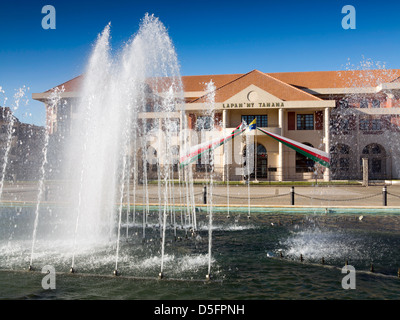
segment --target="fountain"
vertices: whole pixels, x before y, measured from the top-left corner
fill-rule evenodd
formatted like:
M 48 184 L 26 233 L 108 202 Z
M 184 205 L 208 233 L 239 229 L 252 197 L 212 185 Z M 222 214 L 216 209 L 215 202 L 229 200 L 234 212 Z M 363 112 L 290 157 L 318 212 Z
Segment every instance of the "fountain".
M 208 213 L 210 236 L 208 253 L 192 253 L 186 244 L 180 249 L 183 253 L 179 256 L 170 249 L 169 235 L 171 231 L 175 240 L 184 238 L 191 231 L 197 248 L 202 247 L 202 238 L 197 231 L 197 212 L 194 204 L 193 179 L 191 168 L 181 168 L 176 172 L 174 144 L 178 143 L 176 118 L 183 100 L 183 93 L 176 53 L 165 28 L 159 20 L 151 15 L 145 15 L 137 34 L 129 40 L 118 54 L 111 56 L 110 38 L 111 24 L 107 25 L 96 41 L 85 72 L 80 94 L 81 98 L 76 104 L 78 117 L 73 120 L 71 134 L 62 137 L 64 145 L 61 171 L 62 179 L 60 196 L 54 195 L 52 205 L 47 202 L 47 182 L 51 166 L 48 162 L 48 150 L 52 148 L 49 138 L 50 127 L 46 128 L 42 151 L 43 157 L 39 176 L 36 199 L 32 201 L 33 215 L 29 214 L 30 208 L 22 208 L 24 221 L 16 224 L 16 228 L 31 228 L 31 239 L 26 239 L 21 235 L 9 230 L 13 239 L 5 245 L 13 254 L 24 257 L 17 265 L 29 259 L 28 269 L 32 271 L 44 263 L 53 263 L 59 271 L 68 269 L 72 273 L 105 273 L 102 264 L 109 265 L 114 261 L 113 274 L 117 276 L 123 274 L 129 275 L 132 268 L 126 268 L 131 263 L 129 253 L 134 253 L 136 263 L 152 270 L 158 265 L 160 278 L 164 278 L 166 269 L 172 278 L 174 269 L 183 270 L 177 265 L 193 255 L 193 260 L 207 268 L 209 277 L 212 263 L 211 248 L 212 208 Z M 63 88 L 56 88 L 50 95 L 49 110 L 62 109 L 65 102 L 62 98 Z M 149 193 L 151 177 L 155 166 L 157 173 L 158 208 L 152 208 Z M 1 191 L 4 183 L 11 143 L 6 146 L 2 170 Z M 155 121 L 140 116 L 148 112 L 156 112 L 163 116 Z M 175 204 L 176 192 L 175 188 L 179 190 L 180 206 Z M 9 138 L 12 134 L 13 121 L 9 122 Z M 181 214 L 180 228 L 178 228 L 177 209 Z M 8 254 L 6 260 L 13 261 L 9 266 L 14 269 L 14 261 Z M 29 255 L 25 249 L 27 242 L 31 242 Z M 147 277 L 150 273 L 139 272 L 138 277 Z M 15 104 L 17 109 L 21 97 L 16 95 Z M 157 145 L 157 154 L 151 151 L 153 144 Z M 183 220 L 183 214 L 185 210 L 183 203 L 188 207 Z M 179 177 L 175 187 L 174 175 Z M 139 200 L 141 188 L 143 202 Z M 18 216 L 22 213 L 19 207 Z M 179 236 L 182 231 L 185 235 Z

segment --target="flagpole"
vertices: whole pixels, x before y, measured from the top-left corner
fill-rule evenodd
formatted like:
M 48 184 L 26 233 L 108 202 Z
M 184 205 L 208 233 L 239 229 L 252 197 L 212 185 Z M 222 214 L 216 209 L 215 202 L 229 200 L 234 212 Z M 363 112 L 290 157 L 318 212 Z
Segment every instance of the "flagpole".
M 257 173 L 258 153 L 257 136 L 257 130 L 255 130 L 255 180 L 253 181 L 258 182 L 257 177 Z

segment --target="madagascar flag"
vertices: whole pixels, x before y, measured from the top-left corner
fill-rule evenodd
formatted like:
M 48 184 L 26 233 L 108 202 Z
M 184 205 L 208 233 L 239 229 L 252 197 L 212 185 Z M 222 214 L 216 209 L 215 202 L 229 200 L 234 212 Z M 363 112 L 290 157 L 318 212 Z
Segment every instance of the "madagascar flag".
M 265 134 L 282 143 L 292 149 L 320 164 L 328 168 L 330 167 L 330 156 L 328 153 L 295 141 L 270 132 L 260 128 L 256 128 Z
M 242 123 L 228 135 L 222 138 L 218 138 L 195 146 L 189 149 L 188 153 L 180 157 L 180 167 L 183 167 L 191 163 L 201 157 L 202 154 L 208 150 L 212 150 L 239 135 L 246 130 L 246 126 Z

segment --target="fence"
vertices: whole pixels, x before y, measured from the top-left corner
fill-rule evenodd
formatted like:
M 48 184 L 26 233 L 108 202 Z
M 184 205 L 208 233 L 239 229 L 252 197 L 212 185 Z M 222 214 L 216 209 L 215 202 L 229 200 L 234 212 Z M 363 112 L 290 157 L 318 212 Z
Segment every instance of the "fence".
M 197 190 L 193 194 L 196 204 L 207 204 L 210 199 L 216 204 L 239 204 L 248 205 L 250 199 L 250 204 L 259 205 L 290 205 L 321 205 L 362 206 L 400 206 L 400 195 L 388 191 L 386 185 L 379 191 L 375 187 L 372 193 L 356 196 L 343 196 L 343 194 L 335 194 L 335 193 L 324 195 L 316 194 L 316 187 L 310 187 L 314 189 L 301 187 L 295 188 L 293 185 L 288 192 L 269 194 L 263 193 L 266 187 L 250 186 L 240 186 L 240 190 L 233 189 L 228 195 L 228 193 L 225 185 L 223 191 L 219 188 L 211 193 L 209 186 L 203 185 L 201 191 Z M 168 201 L 175 203 L 185 203 L 187 198 L 186 190 L 181 190 L 180 194 L 168 194 Z M 161 201 L 158 196 L 150 194 L 146 196 L 137 192 L 135 200 L 144 202 L 147 200 L 154 203 Z M 257 192 L 251 191 L 248 198 L 248 187 L 251 190 L 258 190 Z M 363 194 L 365 189 L 360 187 L 356 190 L 362 190 Z M 333 187 L 332 189 L 336 191 L 342 189 Z M 275 190 L 280 192 L 282 188 Z M 309 195 L 304 191 L 309 191 Z

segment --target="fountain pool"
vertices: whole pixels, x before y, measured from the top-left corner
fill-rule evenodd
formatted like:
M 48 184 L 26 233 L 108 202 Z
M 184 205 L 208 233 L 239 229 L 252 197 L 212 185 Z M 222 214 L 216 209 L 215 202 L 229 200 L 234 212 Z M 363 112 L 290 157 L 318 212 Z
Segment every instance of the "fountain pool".
M 274 212 L 252 213 L 251 220 L 246 217 L 247 207 L 241 212 L 230 213 L 230 218 L 221 213 L 214 214 L 213 233 L 213 281 L 206 281 L 204 277 L 208 268 L 208 225 L 205 212 L 199 212 L 200 226 L 194 235 L 178 228 L 175 235 L 173 228 L 166 228 L 165 264 L 163 281 L 158 279 L 161 253 L 161 244 L 158 227 L 158 210 L 149 214 L 145 242 L 141 235 L 143 230 L 141 225 L 128 224 L 128 238 L 121 238 L 119 267 L 120 277 L 113 276 L 116 243 L 112 241 L 95 246 L 88 240 L 79 244 L 76 259 L 77 274 L 69 274 L 72 241 L 61 241 L 55 218 L 63 210 L 55 207 L 43 213 L 42 223 L 37 230 L 55 230 L 47 233 L 45 237 L 37 237 L 36 266 L 53 265 L 57 273 L 55 290 L 45 290 L 41 287 L 42 273 L 25 271 L 29 260 L 30 238 L 29 234 L 33 221 L 33 208 L 3 208 L 2 213 L 0 252 L 0 298 L 9 299 L 212 299 L 398 299 L 400 295 L 398 289 L 399 245 L 400 239 L 399 228 L 400 218 L 396 215 L 377 215 L 363 213 L 363 220 L 354 214 L 320 214 L 278 213 Z M 346 261 L 356 269 L 356 290 L 344 290 L 340 282 L 345 275 L 340 272 Z M 371 262 L 375 272 L 370 272 Z M 304 259 L 300 262 L 300 253 Z

